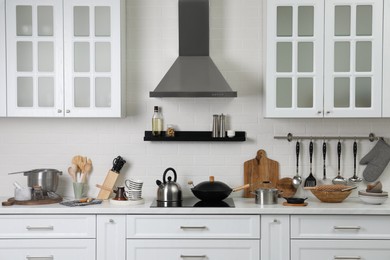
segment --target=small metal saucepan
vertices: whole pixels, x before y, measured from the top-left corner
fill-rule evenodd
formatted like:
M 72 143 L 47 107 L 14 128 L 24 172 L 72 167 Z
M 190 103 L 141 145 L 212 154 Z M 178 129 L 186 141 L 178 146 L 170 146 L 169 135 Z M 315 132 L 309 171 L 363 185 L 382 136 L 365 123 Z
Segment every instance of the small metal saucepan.
M 277 204 L 278 202 L 278 200 L 279 190 L 275 188 L 260 188 L 251 193 L 254 194 L 256 196 L 255 199 L 256 204 L 264 205 L 268 205 Z
M 210 177 L 209 181 L 205 181 L 200 183 L 191 189 L 191 190 L 195 196 L 199 199 L 203 201 L 221 201 L 228 197 L 231 193 L 232 192 L 238 191 L 247 188 L 249 188 L 250 184 L 243 185 L 239 187 L 233 189 L 231 188 L 226 184 L 222 182 L 218 181 L 214 181 L 214 176 L 210 176 Z

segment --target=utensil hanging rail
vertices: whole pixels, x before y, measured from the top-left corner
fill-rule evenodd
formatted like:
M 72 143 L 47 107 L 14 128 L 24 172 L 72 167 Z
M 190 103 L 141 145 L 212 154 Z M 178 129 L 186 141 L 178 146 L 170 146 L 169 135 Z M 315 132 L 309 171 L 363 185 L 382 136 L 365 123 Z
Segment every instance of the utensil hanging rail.
M 293 140 L 305 140 L 303 139 L 310 140 L 348 140 L 346 139 L 353 140 L 368 140 L 371 142 L 384 138 L 382 137 L 376 137 L 374 133 L 371 133 L 367 136 L 293 136 L 293 133 L 289 133 L 285 136 L 274 136 L 274 139 L 285 139 L 289 141 L 290 142 Z

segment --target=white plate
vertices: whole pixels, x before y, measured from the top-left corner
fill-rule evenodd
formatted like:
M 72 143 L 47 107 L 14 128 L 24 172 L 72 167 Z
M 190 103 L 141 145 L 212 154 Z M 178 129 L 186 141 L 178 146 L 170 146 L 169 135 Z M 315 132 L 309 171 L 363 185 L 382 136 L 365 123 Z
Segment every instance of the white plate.
M 138 200 L 118 200 L 110 199 L 110 204 L 114 205 L 127 206 L 137 205 L 144 204 L 145 202 L 143 198 L 142 198 Z

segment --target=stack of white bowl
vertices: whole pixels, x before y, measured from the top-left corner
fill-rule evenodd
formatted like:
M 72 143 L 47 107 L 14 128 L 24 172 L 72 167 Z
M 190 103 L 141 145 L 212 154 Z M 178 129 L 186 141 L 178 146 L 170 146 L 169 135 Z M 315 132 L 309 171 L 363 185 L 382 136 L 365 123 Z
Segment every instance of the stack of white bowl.
M 138 200 L 142 200 L 142 191 L 143 181 L 139 180 L 130 179 L 126 180 L 125 181 L 125 185 L 127 189 L 126 191 L 126 195 L 129 200 L 134 200 L 132 201 Z
M 358 192 L 359 197 L 364 203 L 378 205 L 383 203 L 387 200 L 388 196 L 388 192 L 384 192 L 382 189 L 382 185 L 380 181 L 370 185 L 368 185 L 366 191 L 362 190 Z

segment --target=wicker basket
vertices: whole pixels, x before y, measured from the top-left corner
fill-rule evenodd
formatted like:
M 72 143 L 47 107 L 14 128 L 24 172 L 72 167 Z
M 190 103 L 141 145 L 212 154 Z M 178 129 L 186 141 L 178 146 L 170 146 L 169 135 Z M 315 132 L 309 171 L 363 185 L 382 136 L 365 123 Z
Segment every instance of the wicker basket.
M 324 191 L 313 189 L 311 191 L 320 201 L 330 203 L 339 203 L 346 199 L 352 192 L 352 190 L 346 191 Z

